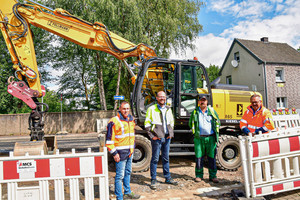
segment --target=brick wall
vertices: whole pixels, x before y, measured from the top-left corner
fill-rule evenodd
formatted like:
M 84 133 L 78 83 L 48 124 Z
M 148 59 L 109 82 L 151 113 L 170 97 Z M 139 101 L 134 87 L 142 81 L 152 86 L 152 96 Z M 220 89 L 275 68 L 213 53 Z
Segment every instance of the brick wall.
M 268 102 L 268 108 L 271 109 L 276 108 L 276 102 L 277 97 L 285 97 L 287 98 L 287 102 L 288 108 L 300 108 L 300 65 L 289 65 L 271 64 L 267 64 L 266 67 L 266 74 Z M 276 78 L 275 71 L 276 68 L 283 68 L 284 74 L 284 81 L 286 82 L 280 83 L 276 82 Z

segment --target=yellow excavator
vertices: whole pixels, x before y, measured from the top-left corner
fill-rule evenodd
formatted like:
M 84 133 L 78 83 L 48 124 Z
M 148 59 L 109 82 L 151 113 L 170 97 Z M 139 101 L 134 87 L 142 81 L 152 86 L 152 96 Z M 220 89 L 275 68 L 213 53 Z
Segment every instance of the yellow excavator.
M 241 86 L 226 86 L 209 82 L 208 75 L 204 66 L 198 60 L 182 60 L 158 58 L 154 49 L 143 43 L 137 45 L 113 33 L 103 24 L 99 22 L 91 23 L 83 20 L 59 8 L 54 10 L 45 6 L 30 0 L 25 3 L 20 3 L 15 0 L 1 0 L 0 11 L 0 28 L 10 54 L 15 72 L 14 77 L 9 78 L 8 92 L 26 103 L 32 110 L 29 119 L 29 125 L 31 141 L 41 141 L 46 140 L 42 145 L 38 145 L 34 148 L 34 142 L 29 142 L 15 147 L 15 154 L 20 154 L 28 151 L 32 154 L 38 154 L 40 150 L 47 149 L 45 143 L 55 149 L 55 137 L 49 138 L 44 134 L 42 116 L 45 111 L 40 110 L 42 105 L 37 99 L 43 95 L 42 90 L 30 25 L 36 26 L 66 39 L 83 47 L 108 53 L 122 61 L 132 76 L 134 87 L 131 97 L 131 105 L 133 114 L 140 129 L 136 131 L 136 146 L 133 167 L 134 171 L 142 171 L 149 168 L 151 156 L 151 146 L 150 141 L 144 129 L 143 124 L 147 108 L 155 102 L 156 93 L 163 89 L 167 95 L 167 104 L 172 107 L 175 118 L 175 137 L 171 146 L 171 155 L 193 155 L 193 144 L 191 131 L 187 125 L 190 114 L 196 106 L 196 99 L 199 94 L 205 94 L 219 115 L 223 126 L 221 133 L 217 158 L 217 163 L 220 168 L 234 170 L 241 165 L 237 137 L 239 120 L 249 103 L 249 97 L 254 93 Z M 128 64 L 125 59 L 129 57 L 136 57 L 137 61 L 133 64 Z M 139 69 L 136 75 L 131 68 L 135 66 Z
M 97 50 L 109 53 L 118 59 L 123 61 L 132 76 L 132 82 L 135 83 L 135 75 L 132 70 L 132 66 L 128 65 L 125 59 L 129 57 L 137 57 L 139 63 L 150 57 L 156 56 L 155 52 L 152 48 L 145 44 L 140 44 L 136 45 L 129 41 L 109 31 L 105 25 L 99 22 L 91 23 L 76 17 L 64 10 L 59 8 L 54 10 L 33 1 L 27 1 L 27 3 L 20 3 L 15 0 L 1 0 L 0 11 L 0 28 L 10 54 L 15 72 L 14 77 L 10 77 L 8 80 L 9 85 L 8 90 L 9 93 L 25 102 L 32 110 L 29 120 L 29 125 L 31 141 L 41 141 L 45 139 L 49 143 L 55 144 L 55 139 L 52 137 L 46 137 L 43 131 L 44 124 L 42 120 L 42 116 L 49 106 L 39 102 L 37 98 L 42 97 L 42 87 L 36 59 L 36 57 L 30 25 L 32 25 L 53 33 L 85 48 Z M 15 150 L 18 155 L 24 153 L 24 148 L 31 153 L 39 153 L 40 147 L 33 148 L 33 142 L 26 144 L 17 144 Z M 46 110 L 42 112 L 41 107 L 46 106 Z M 42 145 L 35 143 L 39 146 Z

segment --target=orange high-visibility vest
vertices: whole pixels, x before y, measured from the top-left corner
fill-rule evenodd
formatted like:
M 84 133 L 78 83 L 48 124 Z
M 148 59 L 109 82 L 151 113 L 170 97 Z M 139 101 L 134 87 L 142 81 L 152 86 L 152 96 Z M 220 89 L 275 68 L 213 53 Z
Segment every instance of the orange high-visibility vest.
M 254 132 L 258 129 L 262 128 L 265 132 L 266 133 L 274 129 L 274 124 L 271 113 L 269 110 L 262 106 L 261 109 L 256 112 L 254 116 L 253 110 L 250 105 L 248 107 L 240 121 L 240 129 L 247 128 L 251 131 L 249 132 Z
M 129 157 L 130 157 L 134 150 L 135 144 L 135 131 L 134 133 L 135 123 L 133 118 L 130 114 L 127 119 L 124 118 L 121 113 L 118 113 L 118 115 L 110 119 L 107 126 L 106 145 L 108 149 L 108 150 L 113 156 L 117 154 L 117 152 L 120 156 L 120 160 L 124 160 Z

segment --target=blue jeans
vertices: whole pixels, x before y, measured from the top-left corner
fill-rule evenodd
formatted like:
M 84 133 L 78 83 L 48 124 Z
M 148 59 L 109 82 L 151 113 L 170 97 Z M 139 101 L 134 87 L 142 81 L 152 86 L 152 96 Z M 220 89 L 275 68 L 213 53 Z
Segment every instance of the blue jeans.
M 133 155 L 131 155 L 131 157 L 119 162 L 116 162 L 116 167 L 115 186 L 115 191 L 116 199 L 119 200 L 123 200 L 122 185 L 123 183 L 124 189 L 124 194 L 129 194 L 131 193 L 130 184 L 130 179 L 132 167 L 132 163 Z
M 157 165 L 159 160 L 160 150 L 161 150 L 162 161 L 163 169 L 163 173 L 166 180 L 172 179 L 169 171 L 169 155 L 170 143 L 171 139 L 161 138 L 159 139 L 161 140 L 151 140 L 152 152 L 152 157 L 150 165 L 150 168 L 151 180 L 156 180 L 156 178 L 157 172 L 156 174 L 157 169 Z

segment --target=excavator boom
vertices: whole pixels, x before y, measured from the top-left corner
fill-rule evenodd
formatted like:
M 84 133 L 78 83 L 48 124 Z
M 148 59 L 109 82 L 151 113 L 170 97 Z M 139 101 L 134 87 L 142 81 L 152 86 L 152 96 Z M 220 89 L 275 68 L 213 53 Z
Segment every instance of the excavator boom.
M 108 30 L 106 26 L 100 22 L 90 23 L 75 16 L 62 9 L 58 8 L 54 10 L 30 0 L 25 3 L 20 3 L 15 0 L 1 0 L 0 7 L 0 28 L 12 60 L 13 66 L 15 72 L 14 76 L 8 79 L 9 86 L 7 91 L 14 96 L 20 99 L 28 105 L 32 110 L 29 119 L 29 130 L 31 130 L 31 140 L 44 140 L 44 133 L 43 129 L 44 125 L 42 116 L 45 111 L 42 112 L 41 105 L 49 106 L 38 102 L 37 98 L 42 97 L 42 88 L 40 80 L 40 75 L 37 64 L 36 57 L 30 25 L 38 27 L 79 45 L 85 48 L 102 51 L 112 55 L 123 62 L 129 71 L 132 77 L 132 82 L 135 82 L 135 75 L 125 59 L 129 57 L 137 57 L 138 62 L 142 62 L 151 57 L 156 57 L 155 51 L 147 45 L 142 43 L 137 45 L 127 40 Z M 19 80 L 14 82 L 14 77 Z
M 36 59 L 32 36 L 29 24 L 33 25 L 55 34 L 85 48 L 102 51 L 112 55 L 120 60 L 130 57 L 136 57 L 140 60 L 149 57 L 155 57 L 156 55 L 155 51 L 150 47 L 144 44 L 140 44 L 136 45 L 112 32 L 109 31 L 105 25 L 99 22 L 91 23 L 72 15 L 66 11 L 60 8 L 53 10 L 33 1 L 27 1 L 31 3 L 23 4 L 19 3 L 15 0 L 1 0 L 0 11 L 0 27 L 11 56 L 18 79 L 23 80 L 22 76 L 26 78 L 30 89 L 34 90 L 38 93 L 35 93 L 36 97 L 41 97 L 42 93 L 41 90 L 40 79 Z

